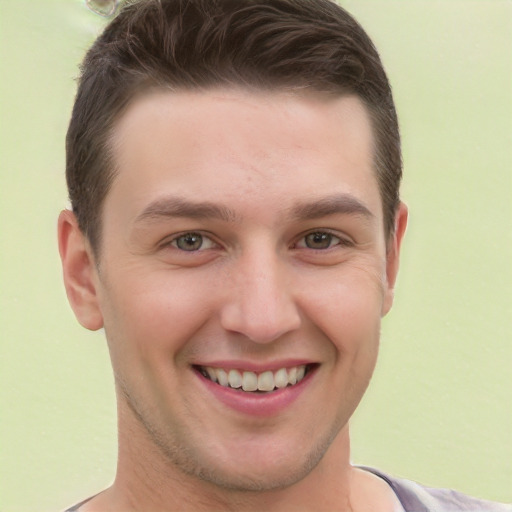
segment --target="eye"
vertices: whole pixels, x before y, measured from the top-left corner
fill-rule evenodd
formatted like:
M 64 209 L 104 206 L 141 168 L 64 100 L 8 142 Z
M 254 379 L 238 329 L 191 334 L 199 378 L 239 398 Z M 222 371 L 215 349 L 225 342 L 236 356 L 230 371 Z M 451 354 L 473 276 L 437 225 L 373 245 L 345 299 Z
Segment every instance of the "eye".
M 296 247 L 301 248 L 306 248 L 318 250 L 323 250 L 328 249 L 337 245 L 346 245 L 349 243 L 336 236 L 331 233 L 324 231 L 317 231 L 306 234 L 303 238 L 302 237 L 296 245 Z
M 189 232 L 180 235 L 173 239 L 169 244 L 174 247 L 183 251 L 191 252 L 210 249 L 217 245 L 209 238 L 199 233 L 195 232 Z

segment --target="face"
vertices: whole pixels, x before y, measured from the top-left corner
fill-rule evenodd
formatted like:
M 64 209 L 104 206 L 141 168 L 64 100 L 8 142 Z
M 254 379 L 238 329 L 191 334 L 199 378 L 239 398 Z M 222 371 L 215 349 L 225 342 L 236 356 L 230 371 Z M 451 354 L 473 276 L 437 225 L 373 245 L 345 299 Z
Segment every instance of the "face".
M 160 454 L 184 471 L 221 486 L 239 489 L 271 489 L 300 480 L 319 462 L 356 407 L 366 389 L 376 361 L 381 317 L 390 309 L 401 227 L 387 246 L 383 228 L 382 205 L 373 167 L 373 141 L 369 116 L 358 99 L 218 90 L 198 93 L 154 93 L 137 100 L 124 115 L 116 128 L 113 145 L 119 171 L 104 204 L 101 257 L 91 286 L 93 299 L 76 312 L 84 325 L 94 328 L 104 325 L 110 349 L 120 403 L 126 421 L 136 425 L 134 436 L 145 436 Z M 403 211 L 398 222 L 405 224 Z

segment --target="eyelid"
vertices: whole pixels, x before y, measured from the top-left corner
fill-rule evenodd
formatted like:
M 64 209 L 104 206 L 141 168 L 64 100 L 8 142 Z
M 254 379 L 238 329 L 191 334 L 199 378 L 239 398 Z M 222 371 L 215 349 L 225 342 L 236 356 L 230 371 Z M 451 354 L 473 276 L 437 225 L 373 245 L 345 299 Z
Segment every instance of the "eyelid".
M 353 246 L 354 242 L 347 236 L 345 236 L 337 231 L 327 228 L 315 228 L 303 233 L 296 238 L 296 241 L 293 245 L 294 248 L 307 249 L 311 251 L 326 251 L 335 247 L 340 246 Z M 335 244 L 325 249 L 316 249 L 307 247 L 306 244 L 299 246 L 299 242 L 303 241 L 309 235 L 313 234 L 315 233 L 323 233 L 331 235 L 334 238 L 338 239 L 338 243 Z
M 184 253 L 188 252 L 195 253 L 221 247 L 221 246 L 214 238 L 212 234 L 199 230 L 186 230 L 174 234 L 165 238 L 161 244 L 160 243 L 161 248 L 165 248 L 171 246 L 172 248 Z M 188 234 L 193 234 L 201 236 L 204 245 L 205 241 L 208 241 L 208 247 L 201 246 L 201 248 L 196 250 L 186 251 L 177 247 L 177 240 L 181 237 Z
M 306 249 L 313 251 L 325 251 L 338 246 L 353 246 L 354 242 L 347 236 L 345 236 L 337 231 L 327 228 L 315 228 L 302 233 L 294 240 L 296 240 L 292 245 L 293 248 Z M 201 236 L 203 240 L 203 244 L 208 240 L 208 246 L 189 252 L 199 252 L 222 247 L 220 243 L 216 241 L 214 236 L 210 233 L 200 230 L 195 230 L 191 229 L 176 233 L 165 238 L 160 245 L 161 248 L 165 248 L 170 246 L 179 251 L 188 252 L 177 247 L 176 242 L 179 237 L 189 234 L 196 234 Z M 299 242 L 304 241 L 307 236 L 314 233 L 325 233 L 330 235 L 339 242 L 326 249 L 315 249 L 307 247 L 305 244 L 299 246 Z

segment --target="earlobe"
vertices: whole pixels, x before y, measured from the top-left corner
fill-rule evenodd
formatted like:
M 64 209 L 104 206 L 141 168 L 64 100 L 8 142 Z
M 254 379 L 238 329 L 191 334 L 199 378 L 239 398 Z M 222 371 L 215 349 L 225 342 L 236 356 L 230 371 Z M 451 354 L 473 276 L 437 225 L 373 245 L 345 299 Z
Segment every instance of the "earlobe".
M 392 239 L 389 242 L 386 261 L 386 289 L 382 312 L 382 316 L 386 315 L 390 310 L 393 303 L 394 295 L 394 288 L 399 268 L 400 250 L 402 241 L 406 230 L 408 218 L 408 211 L 407 207 L 404 203 L 400 203 L 395 218 L 395 228 Z
M 58 235 L 59 251 L 62 263 L 65 288 L 69 302 L 80 324 L 90 330 L 97 330 L 103 327 L 103 319 L 99 305 L 97 291 L 97 271 L 91 250 L 85 237 L 78 226 L 75 215 L 70 210 L 63 210 L 60 215 L 58 221 Z

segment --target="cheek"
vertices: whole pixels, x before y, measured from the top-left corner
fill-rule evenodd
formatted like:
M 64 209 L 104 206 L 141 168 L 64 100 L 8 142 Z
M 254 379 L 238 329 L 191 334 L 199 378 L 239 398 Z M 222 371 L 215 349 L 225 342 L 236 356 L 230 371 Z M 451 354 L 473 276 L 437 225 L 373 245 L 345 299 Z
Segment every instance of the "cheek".
M 356 357 L 358 352 L 375 352 L 378 346 L 382 306 L 384 298 L 383 273 L 378 266 L 361 263 L 348 266 L 342 269 L 335 269 L 327 274 L 323 280 L 323 286 L 318 286 L 319 281 L 313 279 L 309 285 L 305 285 L 301 300 L 308 315 L 311 319 L 333 343 L 339 353 Z
M 112 351 L 117 352 L 117 358 L 130 359 L 130 363 L 138 365 L 154 361 L 158 364 L 175 357 L 188 341 L 212 315 L 211 295 L 202 283 L 191 279 L 184 273 L 177 275 L 170 272 L 162 272 L 149 275 L 136 276 L 135 272 L 122 272 L 123 278 L 115 281 L 111 277 L 110 285 L 105 291 L 101 303 L 105 321 L 105 329 Z

